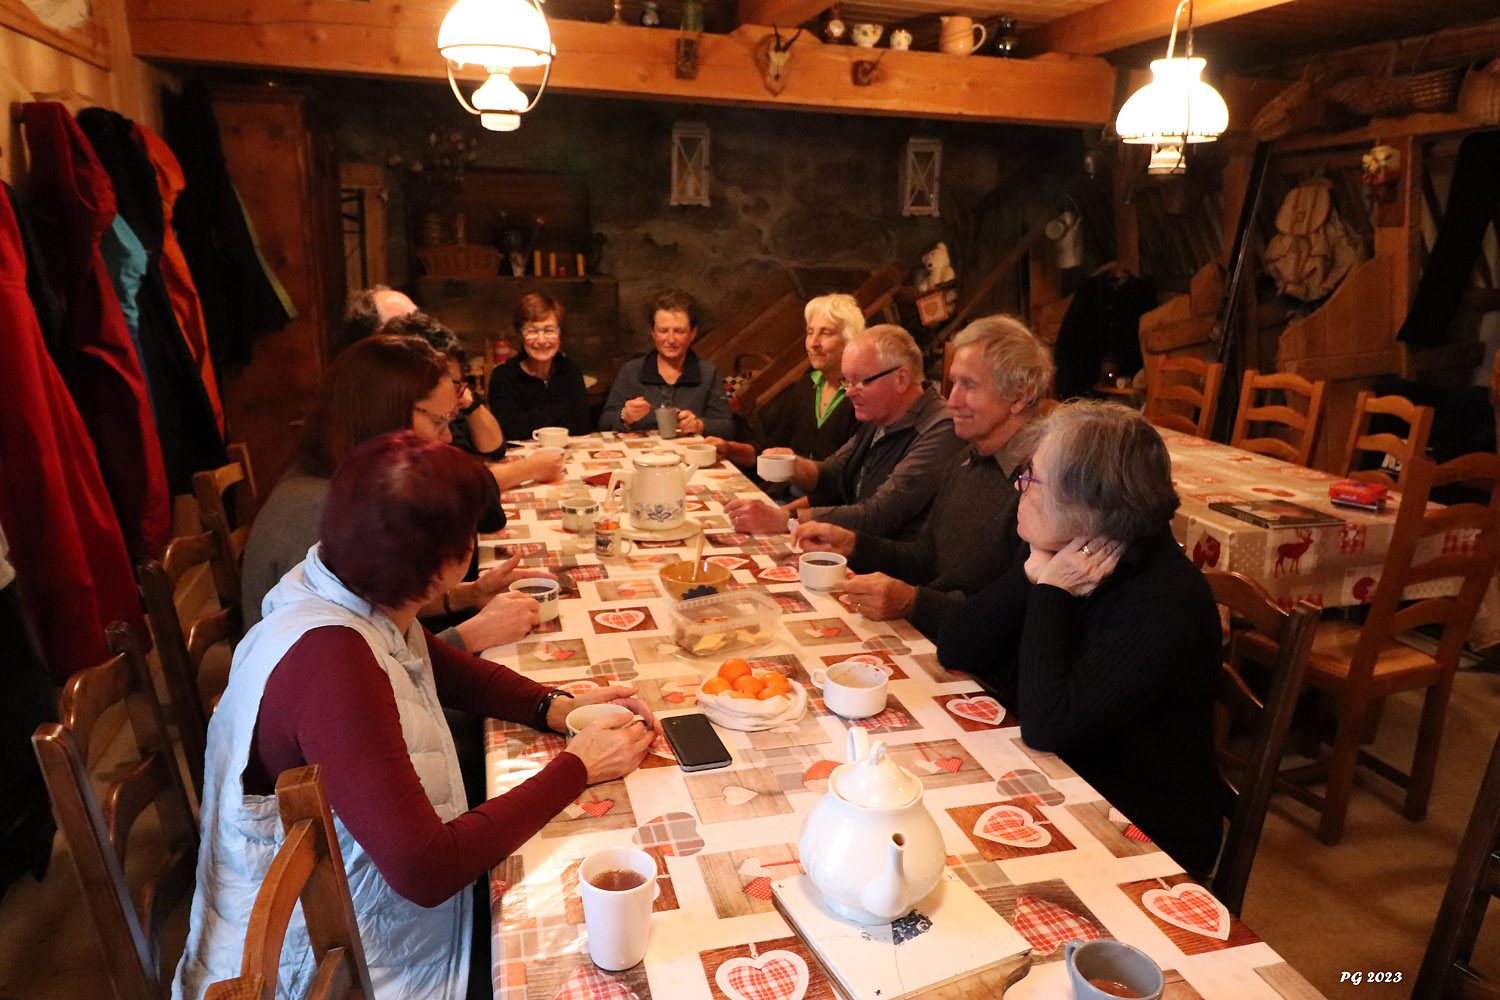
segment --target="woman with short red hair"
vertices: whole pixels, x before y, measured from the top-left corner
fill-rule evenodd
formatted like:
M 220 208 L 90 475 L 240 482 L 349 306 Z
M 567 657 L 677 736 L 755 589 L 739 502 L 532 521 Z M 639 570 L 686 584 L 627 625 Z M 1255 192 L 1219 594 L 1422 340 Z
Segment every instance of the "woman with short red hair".
M 489 392 L 491 403 L 509 440 L 530 440 L 534 429 L 546 426 L 566 426 L 573 436 L 592 433 L 586 386 L 581 370 L 562 352 L 561 337 L 565 310 L 562 303 L 550 296 L 533 292 L 518 300 L 512 322 L 521 350 L 516 356 L 492 371 Z
M 472 933 L 470 887 L 593 783 L 623 776 L 638 766 L 656 733 L 653 715 L 628 686 L 603 687 L 575 696 L 545 687 L 506 668 L 435 641 L 416 621 L 417 609 L 457 582 L 467 567 L 490 476 L 481 463 L 453 448 L 405 431 L 368 440 L 342 462 L 329 485 L 321 544 L 265 598 L 266 617 L 238 645 L 226 691 L 210 724 L 202 806 L 202 838 L 188 943 L 174 983 L 173 997 L 201 998 L 209 984 L 238 975 L 250 907 L 281 839 L 274 788 L 279 772 L 310 763 L 321 766 L 377 1000 L 416 996 L 458 1000 L 465 995 Z M 515 788 L 468 811 L 455 748 L 441 710 L 448 706 L 560 733 L 570 707 L 616 701 L 649 721 L 645 726 L 625 714 L 585 728 L 557 757 Z M 280 985 L 293 996 L 305 993 L 315 967 L 301 915 L 294 917 L 282 954 Z

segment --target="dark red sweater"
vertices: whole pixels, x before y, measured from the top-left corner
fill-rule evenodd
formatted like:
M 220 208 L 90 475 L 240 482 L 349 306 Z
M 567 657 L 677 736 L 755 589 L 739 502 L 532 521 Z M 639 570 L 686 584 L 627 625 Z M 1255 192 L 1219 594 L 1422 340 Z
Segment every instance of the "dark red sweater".
M 438 819 L 407 753 L 392 688 L 365 640 L 354 629 L 331 625 L 308 631 L 284 656 L 268 677 L 242 785 L 246 795 L 272 795 L 276 776 L 286 769 L 318 763 L 331 807 L 397 893 L 421 906 L 434 906 L 452 897 L 522 845 L 586 788 L 586 769 L 579 757 L 564 751 L 530 780 L 445 824 Z M 509 669 L 439 642 L 426 636 L 439 700 L 444 704 L 503 720 L 530 723 L 547 688 Z

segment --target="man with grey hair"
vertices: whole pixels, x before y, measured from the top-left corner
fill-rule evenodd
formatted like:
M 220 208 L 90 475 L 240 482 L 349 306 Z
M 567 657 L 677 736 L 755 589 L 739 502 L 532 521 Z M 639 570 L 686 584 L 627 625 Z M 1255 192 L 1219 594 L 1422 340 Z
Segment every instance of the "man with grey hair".
M 1017 560 L 1023 548 L 1016 532 L 1017 493 L 1012 484 L 1016 472 L 1029 459 L 1032 442 L 1025 432 L 1050 392 L 1054 368 L 1051 352 L 1022 322 L 1007 316 L 990 316 L 968 325 L 954 340 L 949 403 L 957 436 L 968 443 L 948 468 L 921 534 L 910 540 L 895 540 L 822 522 L 799 524 L 792 537 L 805 550 L 837 551 L 847 556 L 855 573 L 836 588 L 851 607 L 872 621 L 906 617 L 923 633 L 936 639 L 949 613 L 966 598 L 994 581 Z
M 760 501 L 737 499 L 724 507 L 735 530 L 762 533 L 786 532 L 789 514 L 803 521 L 819 521 L 886 538 L 914 537 L 920 530 L 945 469 L 963 445 L 955 435 L 953 417 L 939 393 L 923 381 L 922 353 L 910 335 L 899 326 L 884 324 L 865 329 L 845 350 L 840 364 L 845 392 L 861 425 L 844 445 L 822 463 L 798 457 L 791 482 L 806 495 L 781 508 Z
M 368 288 L 355 291 L 347 299 L 343 321 L 346 346 L 375 333 L 389 320 L 417 311 L 417 306 L 407 295 L 382 284 L 377 284 Z

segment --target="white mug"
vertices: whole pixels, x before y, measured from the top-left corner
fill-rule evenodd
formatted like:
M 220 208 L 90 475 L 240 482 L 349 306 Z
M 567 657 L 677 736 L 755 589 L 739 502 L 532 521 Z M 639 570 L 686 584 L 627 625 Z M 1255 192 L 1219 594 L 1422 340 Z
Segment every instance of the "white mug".
M 968 55 L 983 45 L 987 37 L 984 25 L 973 22 L 970 17 L 963 15 L 940 16 L 942 24 L 939 43 L 939 47 L 942 52 L 950 54 Z
M 596 514 L 593 521 L 594 529 L 594 546 L 596 558 L 609 558 L 628 554 L 633 549 L 633 542 L 624 535 L 621 525 L 621 515 L 618 511 Z
M 866 22 L 854 24 L 851 36 L 856 46 L 869 48 L 876 45 L 884 30 L 882 25 Z
M 659 894 L 656 863 L 653 857 L 640 849 L 612 846 L 589 855 L 579 866 L 579 888 L 583 906 L 589 953 L 595 965 L 607 971 L 623 971 L 640 963 L 646 955 L 653 902 Z M 641 879 L 640 884 L 624 889 L 601 888 L 595 883 L 608 873 L 633 873 Z
M 831 711 L 844 718 L 855 719 L 866 718 L 879 714 L 886 706 L 890 668 L 883 664 L 877 665 L 865 662 L 847 660 L 827 667 L 813 670 L 811 676 L 813 683 L 821 689 L 825 706 Z
M 678 412 L 675 407 L 663 406 L 655 409 L 655 413 L 659 434 L 662 439 L 674 439 L 678 433 Z
M 534 599 L 538 605 L 539 621 L 544 622 L 557 618 L 559 613 L 560 586 L 558 582 L 539 577 L 518 579 L 512 582 L 508 589 Z
M 796 456 L 791 454 L 768 454 L 762 453 L 757 458 L 757 472 L 760 478 L 768 482 L 785 482 L 791 479 L 795 468 Z
M 533 431 L 533 439 L 546 448 L 564 449 L 568 443 L 569 437 L 569 430 L 565 427 L 550 426 L 538 428 Z
M 571 739 L 591 723 L 610 716 L 620 714 L 632 714 L 626 706 L 610 703 L 586 705 L 576 708 L 569 712 L 565 718 L 565 725 L 568 737 Z
M 799 577 L 802 584 L 810 590 L 829 591 L 847 575 L 847 559 L 840 553 L 821 551 L 803 553 L 799 559 Z
M 890 49 L 900 51 L 909 50 L 913 39 L 911 32 L 905 29 L 897 29 L 890 34 L 888 41 L 888 45 Z
M 561 506 L 563 511 L 562 524 L 564 530 L 577 533 L 591 533 L 593 529 L 593 518 L 600 508 L 599 502 L 590 497 L 574 497 L 563 500 Z
M 693 444 L 685 447 L 684 452 L 689 463 L 700 468 L 705 468 L 715 465 L 718 460 L 716 447 L 711 444 Z

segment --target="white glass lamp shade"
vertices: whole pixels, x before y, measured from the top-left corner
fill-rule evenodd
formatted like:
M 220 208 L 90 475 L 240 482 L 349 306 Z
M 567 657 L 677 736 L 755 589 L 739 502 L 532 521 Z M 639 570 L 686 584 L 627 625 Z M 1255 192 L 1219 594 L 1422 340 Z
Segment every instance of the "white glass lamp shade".
M 546 19 L 539 8 L 526 0 L 457 0 L 445 17 L 439 30 L 438 49 L 444 57 L 458 65 L 471 64 L 491 69 L 548 65 L 555 53 Z
M 475 91 L 471 98 L 472 105 L 479 112 L 482 127 L 494 131 L 513 131 L 520 127 L 520 114 L 529 108 L 529 100 L 504 73 L 495 73 Z
M 1228 109 L 1222 97 L 1200 77 L 1206 63 L 1203 58 L 1179 58 L 1154 60 L 1151 64 L 1152 81 L 1129 98 L 1118 115 L 1116 129 L 1122 140 L 1129 143 L 1176 144 L 1212 141 L 1226 130 L 1228 123 Z

